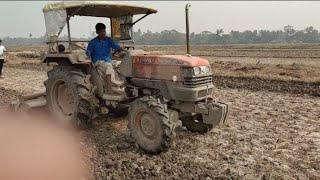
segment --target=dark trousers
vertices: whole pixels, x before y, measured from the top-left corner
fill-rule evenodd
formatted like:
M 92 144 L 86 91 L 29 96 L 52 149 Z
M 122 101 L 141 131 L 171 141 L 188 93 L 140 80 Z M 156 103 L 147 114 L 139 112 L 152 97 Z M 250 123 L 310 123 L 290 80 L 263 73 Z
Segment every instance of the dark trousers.
M 0 75 L 2 75 L 2 71 L 4 60 L 5 59 L 0 59 Z

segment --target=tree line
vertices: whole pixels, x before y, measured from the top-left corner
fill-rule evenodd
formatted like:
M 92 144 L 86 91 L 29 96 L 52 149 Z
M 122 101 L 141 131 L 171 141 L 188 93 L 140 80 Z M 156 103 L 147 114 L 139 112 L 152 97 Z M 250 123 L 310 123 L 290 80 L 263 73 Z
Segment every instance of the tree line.
M 285 26 L 283 30 L 246 30 L 241 32 L 233 30 L 229 33 L 225 34 L 223 29 L 217 29 L 216 32 L 204 31 L 198 34 L 194 33 L 190 33 L 190 44 L 198 45 L 213 44 L 256 44 L 279 43 L 320 43 L 320 33 L 314 27 L 310 26 L 302 30 L 294 30 L 292 26 Z M 143 33 L 139 29 L 135 34 L 135 43 L 143 45 L 178 45 L 185 44 L 186 34 L 182 33 L 175 30 L 166 30 L 159 33 L 158 32 L 154 33 L 150 31 Z
M 214 32 L 208 31 L 203 31 L 199 33 L 190 32 L 190 44 L 195 45 L 206 45 L 215 44 L 219 45 L 228 44 L 256 44 L 279 43 L 320 43 L 320 34 L 318 30 L 311 26 L 308 27 L 302 30 L 296 30 L 291 26 L 285 26 L 283 30 L 246 30 L 241 32 L 234 30 L 230 31 L 230 33 L 224 33 L 224 29 L 218 29 Z M 138 45 L 184 45 L 186 40 L 186 34 L 173 29 L 174 30 L 166 30 L 159 32 L 153 32 L 149 30 L 143 33 L 139 28 L 134 34 L 135 42 Z M 38 38 L 34 38 L 31 33 L 28 38 L 17 38 L 7 37 L 3 38 L 3 44 L 10 46 L 13 45 L 40 45 L 45 44 L 46 40 L 45 36 Z M 78 40 L 91 40 L 95 35 L 93 32 L 92 37 L 82 38 L 72 38 Z M 65 35 L 60 38 L 66 40 L 67 36 Z

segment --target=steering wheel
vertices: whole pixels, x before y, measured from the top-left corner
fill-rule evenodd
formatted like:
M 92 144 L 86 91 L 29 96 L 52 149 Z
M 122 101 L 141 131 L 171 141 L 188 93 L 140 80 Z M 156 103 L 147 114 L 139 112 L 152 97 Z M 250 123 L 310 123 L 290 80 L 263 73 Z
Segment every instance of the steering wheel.
M 117 58 L 122 58 L 126 55 L 123 53 L 119 53 L 123 50 L 121 49 L 117 49 L 119 50 L 115 50 L 112 54 L 112 56 L 116 57 Z

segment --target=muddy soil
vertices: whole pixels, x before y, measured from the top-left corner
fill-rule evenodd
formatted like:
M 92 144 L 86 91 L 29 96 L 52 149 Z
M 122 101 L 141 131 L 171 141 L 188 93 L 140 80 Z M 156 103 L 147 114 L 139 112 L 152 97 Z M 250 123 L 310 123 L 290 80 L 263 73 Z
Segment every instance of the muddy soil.
M 215 90 L 216 99 L 227 103 L 231 106 L 231 110 L 228 125 L 218 127 L 206 135 L 201 135 L 189 132 L 184 129 L 179 130 L 172 148 L 167 152 L 157 156 L 148 156 L 128 141 L 127 121 L 123 119 L 117 119 L 110 117 L 101 118 L 94 123 L 91 129 L 81 132 L 83 138 L 82 145 L 86 160 L 92 168 L 91 172 L 95 179 L 139 179 L 143 178 L 154 179 L 231 179 L 320 179 L 320 122 L 320 98 L 307 96 L 260 91 L 253 91 L 223 88 Z M 5 80 L 6 86 L 12 90 L 0 90 L 1 96 L 9 99 L 14 96 L 13 89 L 20 93 L 29 92 L 41 88 L 41 83 L 46 76 L 45 71 L 36 71 L 7 68 L 7 76 L 1 81 L 1 86 Z M 19 74 L 20 78 L 11 78 L 10 81 L 5 79 Z M 8 101 L 1 98 L 2 102 Z
M 274 82 L 263 81 L 264 86 L 255 85 L 254 82 L 244 83 L 238 79 L 226 80 L 223 76 L 220 81 L 214 83 L 220 87 L 214 92 L 217 99 L 230 105 L 231 109 L 228 124 L 217 128 L 205 135 L 201 135 L 189 132 L 182 128 L 178 130 L 173 146 L 168 152 L 155 156 L 147 155 L 129 141 L 126 120 L 109 117 L 102 117 L 94 122 L 93 127 L 88 130 L 80 132 L 82 139 L 80 143 L 83 147 L 82 151 L 85 156 L 85 160 L 90 167 L 92 179 L 190 179 L 320 179 L 320 97 L 292 94 L 291 89 L 297 88 L 289 84 L 285 84 L 285 88 L 289 89 L 287 93 L 271 92 L 265 87 L 275 88 L 269 85 Z M 42 83 L 46 78 L 46 69 L 42 66 L 26 64 L 17 64 L 10 62 L 4 68 L 4 78 L 0 80 L 0 105 L 7 103 L 18 94 L 24 94 L 45 89 Z M 238 72 L 245 73 L 246 68 L 240 63 Z M 254 91 L 241 89 L 241 87 L 253 88 Z M 226 88 L 225 84 L 231 84 L 233 89 Z M 220 64 L 222 73 L 225 64 Z M 235 70 L 230 68 L 229 72 Z M 250 67 L 247 72 L 251 72 Z M 260 69 L 256 69 L 257 74 Z
M 318 58 L 271 58 L 251 57 L 224 57 L 204 56 L 199 56 L 202 58 L 206 59 L 211 62 L 232 62 L 244 64 L 256 64 L 258 63 L 266 65 L 285 65 L 289 66 L 293 64 L 301 66 L 314 67 L 320 68 L 320 57 Z
M 179 130 L 173 147 L 167 152 L 157 156 L 150 156 L 145 154 L 127 140 L 127 120 L 117 119 L 106 119 L 96 123 L 93 128 L 86 133 L 88 138 L 95 144 L 95 148 L 98 153 L 98 157 L 95 161 L 95 179 L 139 179 L 143 178 L 152 179 L 268 179 L 320 179 L 320 125 L 319 121 L 320 115 L 320 99 L 306 96 L 285 95 L 280 93 L 262 92 L 253 92 L 244 90 L 228 89 L 218 89 L 215 94 L 217 99 L 227 103 L 232 107 L 228 125 L 222 126 L 205 135 L 187 132 L 183 129 Z
M 49 64 L 51 65 L 44 64 L 34 63 L 30 62 L 32 63 L 26 63 L 10 64 L 6 64 L 5 68 L 10 68 L 26 70 L 40 71 L 44 71 L 46 72 L 52 69 L 53 65 Z
M 261 47 L 257 46 L 253 48 L 248 47 L 245 46 L 241 48 L 233 48 L 222 46 L 213 46 L 198 45 L 194 46 L 191 46 L 191 54 L 195 56 L 202 56 L 225 57 L 248 57 L 271 58 L 304 58 L 302 59 L 309 58 L 320 58 L 320 52 L 319 45 L 316 49 L 300 48 L 282 48 L 284 47 L 279 48 Z M 186 54 L 186 46 L 138 46 L 146 51 L 151 52 L 155 54 Z
M 292 80 L 288 80 L 282 81 L 284 80 L 268 79 L 264 79 L 257 77 L 241 77 L 229 76 L 215 75 L 213 78 L 214 84 L 216 87 L 225 88 L 242 89 L 246 89 L 254 91 L 262 91 L 260 90 L 269 91 L 279 92 L 283 93 L 302 94 L 320 97 L 320 82 L 308 82 Z
M 34 93 L 36 92 L 43 91 L 45 88 L 43 84 L 43 81 L 47 79 L 47 75 L 45 71 L 35 71 L 26 69 L 12 68 L 5 68 L 3 73 L 3 77 L 0 81 L 1 88 L 8 90 L 19 92 L 19 93 L 24 94 Z
M 0 106 L 10 103 L 11 101 L 17 97 L 17 95 L 18 95 L 22 94 L 18 92 L 17 91 L 5 89 L 1 87 L 0 88 Z
M 263 64 L 259 62 L 252 64 L 242 63 L 238 62 L 218 61 L 210 61 L 214 77 L 215 76 L 224 76 L 243 77 L 247 77 L 265 79 L 288 81 L 293 81 L 316 82 L 320 82 L 320 74 L 319 67 L 307 66 L 293 63 L 289 65 L 283 64 L 279 64 L 275 65 L 271 64 Z

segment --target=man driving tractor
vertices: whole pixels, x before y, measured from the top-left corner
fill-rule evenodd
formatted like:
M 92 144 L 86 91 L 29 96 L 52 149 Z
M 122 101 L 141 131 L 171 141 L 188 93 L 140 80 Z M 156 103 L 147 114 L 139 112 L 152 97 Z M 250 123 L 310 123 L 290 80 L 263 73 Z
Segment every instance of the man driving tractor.
M 21 97 L 16 101 L 12 102 L 11 109 L 15 110 L 33 108 L 46 106 L 53 117 L 64 122 L 69 122 L 76 127 L 83 128 L 89 127 L 96 118 L 108 113 L 121 114 L 128 120 L 128 130 L 136 145 L 146 152 L 154 154 L 167 151 L 170 147 L 175 136 L 175 128 L 181 125 L 194 132 L 207 133 L 217 126 L 226 123 L 229 110 L 229 105 L 215 100 L 211 66 L 208 60 L 193 56 L 185 55 L 162 55 L 150 54 L 140 49 L 135 49 L 133 25 L 149 15 L 154 14 L 157 10 L 145 7 L 123 4 L 112 3 L 108 1 L 65 1 L 61 2 L 49 3 L 43 8 L 48 44 L 48 52 L 44 53 L 41 62 L 54 65 L 47 73 L 48 78 L 44 83 L 46 90 L 40 94 L 33 94 Z M 110 19 L 111 38 L 106 35 L 104 24 L 98 23 L 96 27 L 97 37 L 90 41 L 87 48 L 77 45 L 77 41 L 72 40 L 70 28 L 70 19 L 74 16 L 105 17 Z M 64 47 L 58 37 L 67 24 L 69 48 L 55 48 L 55 46 Z M 112 38 L 117 38 L 126 50 L 125 53 L 117 53 L 121 48 Z M 144 15 L 140 18 L 133 22 L 134 15 Z M 111 48 L 115 50 L 110 57 Z M 122 61 L 113 61 L 118 59 Z
M 109 94 L 115 93 L 117 89 L 119 90 L 122 85 L 124 85 L 125 81 L 124 78 L 115 71 L 111 62 L 110 54 L 111 52 L 111 48 L 115 50 L 115 52 L 119 52 L 122 50 L 121 46 L 116 43 L 112 38 L 107 36 L 106 33 L 106 26 L 102 23 L 97 23 L 95 27 L 98 36 L 91 40 L 88 45 L 87 49 L 87 53 L 90 58 L 91 56 L 92 62 L 96 65 L 98 72 L 99 72 L 101 77 L 104 78 L 105 86 Z

